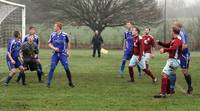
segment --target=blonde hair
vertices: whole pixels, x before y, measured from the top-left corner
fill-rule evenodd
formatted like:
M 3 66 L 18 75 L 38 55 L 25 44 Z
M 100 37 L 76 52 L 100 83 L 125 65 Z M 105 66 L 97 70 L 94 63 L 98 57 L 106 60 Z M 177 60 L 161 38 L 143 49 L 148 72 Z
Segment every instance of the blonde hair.
M 183 26 L 181 22 L 180 21 L 176 21 L 175 20 L 174 25 L 180 28 L 184 27 Z
M 56 25 L 61 29 L 62 29 L 63 23 L 61 22 L 55 22 Z

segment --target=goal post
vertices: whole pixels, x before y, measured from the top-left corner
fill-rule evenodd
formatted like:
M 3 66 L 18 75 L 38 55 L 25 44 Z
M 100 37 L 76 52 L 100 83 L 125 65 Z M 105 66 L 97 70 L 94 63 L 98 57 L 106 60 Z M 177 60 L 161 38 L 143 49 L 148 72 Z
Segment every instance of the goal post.
M 22 32 L 22 37 L 24 37 L 26 32 L 26 6 L 21 4 L 16 3 L 4 0 L 0 0 L 0 41 L 1 47 L 5 47 L 5 45 L 8 39 L 13 36 L 13 32 L 16 30 L 18 30 Z
M 25 5 L 20 4 L 12 2 L 11 2 L 4 0 L 0 0 L 0 62 L 0 73 L 5 73 L 2 71 L 6 71 L 4 69 L 7 65 L 5 61 L 6 57 L 7 51 L 6 51 L 8 43 L 12 38 L 13 40 L 13 32 L 16 30 L 20 31 L 22 34 L 22 38 L 23 36 L 24 38 L 26 29 L 25 30 L 26 22 L 26 17 L 25 12 L 26 14 L 26 9 Z

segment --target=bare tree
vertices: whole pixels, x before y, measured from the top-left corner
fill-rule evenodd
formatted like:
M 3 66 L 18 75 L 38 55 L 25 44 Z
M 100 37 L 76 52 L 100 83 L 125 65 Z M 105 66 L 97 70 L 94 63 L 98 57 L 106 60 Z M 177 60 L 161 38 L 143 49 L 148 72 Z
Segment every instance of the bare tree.
M 146 24 L 153 23 L 159 19 L 160 19 L 161 15 L 161 11 L 157 8 L 157 3 L 153 0 L 55 0 L 47 0 L 49 1 L 43 0 L 33 0 L 34 3 L 38 4 L 38 7 L 40 7 L 41 11 L 46 12 L 46 15 L 51 15 L 51 16 L 56 18 L 56 20 L 61 20 L 65 22 L 69 22 L 73 25 L 83 26 L 87 26 L 94 31 L 97 30 L 101 33 L 106 27 L 109 27 L 122 26 L 126 20 L 132 20 L 139 24 Z

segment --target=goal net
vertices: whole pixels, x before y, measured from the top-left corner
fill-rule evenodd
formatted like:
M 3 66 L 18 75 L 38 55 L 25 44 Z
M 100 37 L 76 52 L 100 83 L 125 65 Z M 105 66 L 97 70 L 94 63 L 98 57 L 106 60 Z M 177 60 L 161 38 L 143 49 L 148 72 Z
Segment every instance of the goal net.
M 25 34 L 25 5 L 23 5 L 11 2 L 4 0 L 0 0 L 0 62 L 0 67 L 1 67 L 5 60 L 5 55 L 7 47 L 7 44 L 10 39 L 13 38 L 13 32 L 16 30 L 20 31 L 22 34 L 23 37 Z
M 21 33 L 22 31 L 22 36 L 26 35 L 25 34 L 25 6 L 20 4 L 15 3 L 6 1 L 4 0 L 0 0 L 0 48 L 2 48 L 6 47 L 7 42 L 12 36 L 13 38 L 13 32 L 16 30 L 20 31 Z

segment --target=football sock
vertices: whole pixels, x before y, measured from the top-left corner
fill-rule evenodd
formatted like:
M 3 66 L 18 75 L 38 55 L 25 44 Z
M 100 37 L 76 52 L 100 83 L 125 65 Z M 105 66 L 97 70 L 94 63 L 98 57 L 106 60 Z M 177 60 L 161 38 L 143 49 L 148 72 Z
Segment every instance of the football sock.
M 21 78 L 21 74 L 20 72 L 17 78 L 17 82 L 19 82 Z
M 42 67 L 42 66 L 39 62 L 38 67 L 39 68 L 41 72 L 43 72 Z
M 168 80 L 168 78 L 166 78 L 162 77 L 161 92 L 161 94 L 165 95 L 167 90 Z
M 7 83 L 8 84 L 12 78 L 13 77 L 9 75 L 5 81 L 5 83 Z
M 174 73 L 173 72 L 170 76 L 170 88 L 173 92 L 174 91 L 176 80 L 176 74 Z
M 190 74 L 186 75 L 185 74 L 185 79 L 188 85 L 188 88 L 191 88 L 192 87 L 192 83 L 191 76 Z
M 170 94 L 170 78 L 167 78 L 167 83 L 166 90 L 167 94 Z
M 130 67 L 129 65 L 129 74 L 132 82 L 133 80 L 134 82 L 134 74 L 133 67 Z
M 38 81 L 41 81 L 42 79 L 42 73 L 40 69 L 38 70 L 37 71 Z
M 139 76 L 141 76 L 142 71 L 140 67 L 138 66 L 140 65 L 137 65 L 138 73 Z
M 69 83 L 72 83 L 72 79 L 70 70 L 68 69 L 67 68 L 66 73 Z
M 146 69 L 142 70 L 149 76 L 153 79 L 155 79 L 154 75 L 152 74 L 150 70 Z
M 24 86 L 25 82 L 25 74 L 26 73 L 22 72 L 20 74 L 22 78 L 22 83 Z
M 123 76 L 124 68 L 125 68 L 126 60 L 122 60 L 122 63 L 120 67 L 120 75 Z

